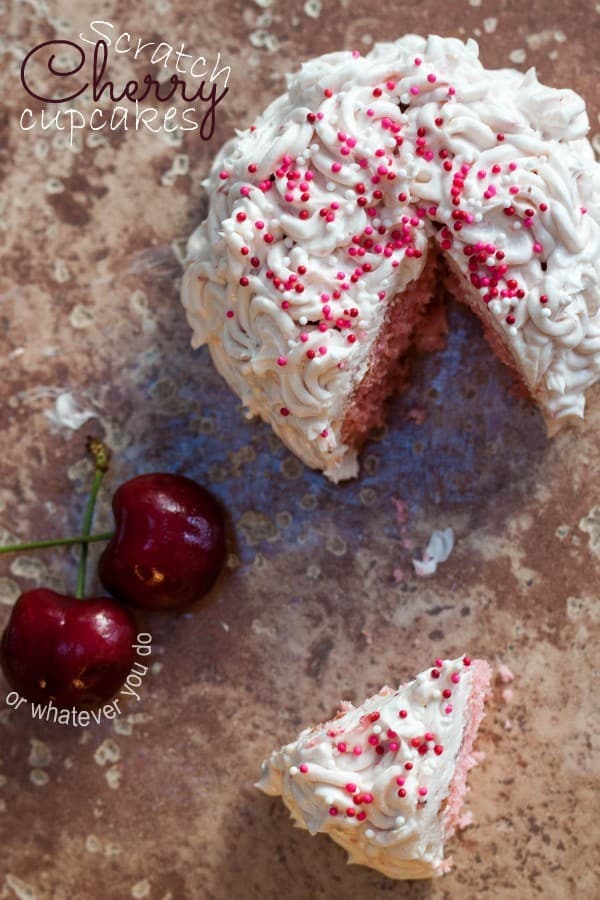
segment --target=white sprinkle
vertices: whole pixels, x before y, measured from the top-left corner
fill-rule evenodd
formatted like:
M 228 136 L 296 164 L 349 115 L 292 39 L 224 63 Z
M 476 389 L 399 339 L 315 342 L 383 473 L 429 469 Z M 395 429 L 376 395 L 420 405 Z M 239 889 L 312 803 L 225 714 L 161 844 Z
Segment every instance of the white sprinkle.
M 308 320 L 306 316 L 303 316 L 299 317 L 299 324 L 303 326 L 304 326 L 307 324 Z
M 526 51 L 522 48 L 518 48 L 510 52 L 509 57 L 510 61 L 518 64 L 523 63 L 526 59 Z
M 480 7 L 482 2 L 482 0 L 469 0 L 469 4 L 473 7 Z
M 508 329 L 509 334 L 514 337 L 518 335 L 518 329 L 514 326 L 510 326 Z
M 514 231 L 518 231 L 522 229 L 522 225 L 520 222 L 516 221 L 515 221 L 512 226 L 512 228 Z
M 489 34 L 493 33 L 496 29 L 499 20 L 495 17 L 489 17 L 483 20 L 483 25 L 485 32 Z
M 376 836 L 373 830 L 369 828 L 367 828 L 364 833 L 366 838 L 368 839 L 372 839 Z
M 326 188 L 328 191 L 332 191 L 335 190 L 336 185 L 332 182 L 327 182 L 326 184 Z
M 289 773 L 292 777 L 298 774 L 299 770 L 298 767 L 294 766 L 291 766 L 289 770 Z
M 552 313 L 551 314 L 551 309 L 545 308 L 541 310 L 541 315 L 545 318 L 550 318 Z
M 477 224 L 478 223 L 482 222 L 483 218 L 483 214 L 480 212 L 478 212 L 474 214 L 474 220 Z
M 492 312 L 493 313 L 497 315 L 501 314 L 502 310 L 502 307 L 500 302 L 496 300 L 494 301 L 490 302 L 489 307 Z
M 383 731 L 382 730 L 381 726 L 377 725 L 375 725 L 372 730 L 374 734 L 378 735 L 379 734 Z
M 407 105 L 410 101 L 410 97 L 408 93 L 403 93 L 400 97 L 400 101 L 403 105 Z
M 405 821 L 405 817 L 401 816 L 397 816 L 395 820 L 395 822 L 396 826 L 400 827 L 404 825 L 406 820 Z
M 486 265 L 490 267 L 494 265 L 495 263 L 495 257 L 491 256 L 486 259 Z

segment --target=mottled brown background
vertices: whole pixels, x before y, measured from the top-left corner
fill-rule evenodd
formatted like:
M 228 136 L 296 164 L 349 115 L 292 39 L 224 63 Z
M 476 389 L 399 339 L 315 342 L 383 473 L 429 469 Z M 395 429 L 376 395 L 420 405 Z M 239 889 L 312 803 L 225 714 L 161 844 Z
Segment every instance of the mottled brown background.
M 178 299 L 178 250 L 202 212 L 201 180 L 219 143 L 283 88 L 283 74 L 309 55 L 339 48 L 368 49 L 372 42 L 411 31 L 477 37 L 487 66 L 534 65 L 548 84 L 574 87 L 586 97 L 596 148 L 600 141 L 598 78 L 600 3 L 553 0 L 424 0 L 410 4 L 239 2 L 14 1 L 2 4 L 2 272 L 0 276 L 2 435 L 0 470 L 0 531 L 5 540 L 76 532 L 90 475 L 82 444 L 88 431 L 104 437 L 117 453 L 108 487 L 138 472 L 160 469 L 184 472 L 212 486 L 229 510 L 231 543 L 228 567 L 210 601 L 183 614 L 140 617 L 140 627 L 153 633 L 153 669 L 120 720 L 82 730 L 33 722 L 26 707 L 10 712 L 0 682 L 0 897 L 39 900 L 150 898 L 156 900 L 304 900 L 339 897 L 525 900 L 536 898 L 591 900 L 598 896 L 598 653 L 600 546 L 597 433 L 600 414 L 598 393 L 585 428 L 547 443 L 540 417 L 511 391 L 510 376 L 490 357 L 476 323 L 462 310 L 451 307 L 448 350 L 417 363 L 414 390 L 393 404 L 389 429 L 366 449 L 361 480 L 336 488 L 300 466 L 260 424 L 246 423 L 203 352 L 193 353 Z M 358 699 L 382 685 L 412 676 L 435 656 L 466 651 L 515 669 L 515 699 L 507 704 L 497 683 L 479 744 L 489 758 L 471 777 L 475 825 L 452 842 L 456 871 L 433 884 L 397 884 L 365 869 L 346 868 L 343 852 L 324 837 L 313 839 L 292 827 L 284 808 L 251 788 L 263 756 L 302 727 L 329 714 L 340 697 Z M 19 131 L 17 114 L 28 102 L 18 80 L 19 63 L 34 44 L 53 38 L 75 38 L 91 19 L 106 19 L 136 37 L 180 43 L 212 59 L 218 50 L 232 67 L 231 89 L 219 112 L 217 133 L 209 145 L 192 132 L 180 142 L 148 133 L 81 134 L 72 151 L 59 131 Z M 40 584 L 72 590 L 76 556 L 58 551 L 3 560 L 0 565 L 0 627 L 19 591 Z M 453 555 L 431 580 L 415 579 L 410 560 L 434 528 L 452 525 L 458 538 Z M 77 430 L 56 422 L 56 400 L 65 393 L 93 417 Z M 120 77 L 149 70 L 123 56 L 111 70 Z M 411 516 L 401 532 L 391 497 L 406 501 Z M 98 527 L 110 525 L 108 488 L 100 508 Z M 427 413 L 420 426 L 410 414 L 417 406 Z

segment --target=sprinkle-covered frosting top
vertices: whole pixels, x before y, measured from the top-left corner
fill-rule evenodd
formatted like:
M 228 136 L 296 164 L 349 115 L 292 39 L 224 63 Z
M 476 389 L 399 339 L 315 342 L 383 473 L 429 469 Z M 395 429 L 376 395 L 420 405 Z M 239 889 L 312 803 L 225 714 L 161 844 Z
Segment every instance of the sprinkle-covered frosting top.
M 487 664 L 464 657 L 453 660 L 436 659 L 433 666 L 396 691 L 386 688 L 357 708 L 345 703 L 337 717 L 323 726 L 303 731 L 296 741 L 273 753 L 263 765 L 263 774 L 257 786 L 267 794 L 281 796 L 297 823 L 311 833 L 325 832 L 349 851 L 351 862 L 366 864 L 396 878 L 427 877 L 442 865 L 444 834 L 442 806 L 450 792 L 468 715 L 474 668 L 484 667 L 483 680 L 490 676 Z
M 321 468 L 335 480 L 356 473 L 356 453 L 339 438 L 350 396 L 368 368 L 373 343 L 383 323 L 387 301 L 418 276 L 426 262 L 428 241 L 435 240 L 456 274 L 462 275 L 468 300 L 500 340 L 551 424 L 583 415 L 585 391 L 600 375 L 600 169 L 585 135 L 589 126 L 583 100 L 573 92 L 540 85 L 534 71 L 484 70 L 474 41 L 408 35 L 392 43 L 377 44 L 364 58 L 357 52 L 340 52 L 313 59 L 288 79 L 288 91 L 272 103 L 252 127 L 237 134 L 218 153 L 207 185 L 210 193 L 209 215 L 190 240 L 183 295 L 195 347 L 207 342 L 217 367 L 250 410 L 270 422 L 285 443 L 309 465 Z

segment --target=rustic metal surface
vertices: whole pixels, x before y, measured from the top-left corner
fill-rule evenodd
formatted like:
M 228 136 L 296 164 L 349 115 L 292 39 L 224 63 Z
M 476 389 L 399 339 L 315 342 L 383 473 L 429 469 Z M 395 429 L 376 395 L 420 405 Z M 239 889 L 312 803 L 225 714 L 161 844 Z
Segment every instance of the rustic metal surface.
M 296 900 L 337 897 L 526 900 L 531 897 L 592 899 L 600 882 L 596 801 L 598 778 L 597 636 L 599 623 L 600 521 L 597 438 L 600 409 L 598 394 L 585 428 L 547 441 L 539 414 L 517 396 L 507 372 L 491 357 L 477 323 L 462 309 L 451 307 L 448 349 L 417 362 L 412 390 L 393 404 L 386 432 L 367 446 L 360 480 L 336 488 L 298 464 L 261 423 L 246 422 L 204 352 L 192 352 L 178 297 L 179 270 L 173 247 L 202 216 L 200 183 L 215 148 L 282 88 L 282 75 L 307 56 L 412 31 L 478 37 L 486 66 L 535 65 L 546 82 L 582 92 L 598 142 L 598 4 L 514 0 L 374 5 L 314 0 L 301 4 L 167 1 L 139 4 L 51 1 L 8 4 L 4 39 L 3 128 L 9 132 L 2 159 L 4 264 L 0 282 L 3 377 L 0 530 L 6 540 L 76 532 L 89 477 L 83 446 L 88 431 L 104 437 L 116 452 L 109 487 L 136 473 L 160 469 L 185 473 L 212 487 L 229 510 L 230 565 L 208 601 L 182 614 L 139 616 L 140 627 L 153 635 L 152 668 L 120 719 L 81 729 L 33 721 L 26 705 L 10 711 L 0 684 L 0 897 L 36 900 L 151 898 L 158 900 Z M 488 758 L 471 776 L 474 825 L 453 841 L 455 871 L 434 883 L 399 884 L 345 863 L 341 849 L 293 828 L 284 808 L 252 789 L 263 756 L 302 727 L 328 715 L 341 697 L 358 700 L 381 685 L 409 678 L 436 657 L 466 651 L 510 666 L 516 674 L 513 700 L 507 703 L 497 682 L 479 745 Z M 86 129 L 73 153 L 57 131 L 20 131 L 17 114 L 28 103 L 17 76 L 24 54 L 42 40 L 77 36 L 93 18 L 115 23 L 115 31 L 186 46 L 232 64 L 231 90 L 217 112 L 217 132 L 208 144 L 189 133 L 180 145 L 162 135 L 131 131 L 93 138 Z M 0 627 L 19 591 L 40 584 L 67 590 L 75 585 L 75 556 L 66 550 L 0 562 Z M 415 578 L 411 561 L 437 526 L 456 530 L 455 552 L 430 580 Z M 78 429 L 56 423 L 56 400 L 66 392 L 91 418 Z M 114 66 L 119 74 L 148 70 L 124 56 Z M 109 490 L 105 490 L 96 525 L 110 525 Z M 400 527 L 392 498 L 406 502 L 409 520 Z

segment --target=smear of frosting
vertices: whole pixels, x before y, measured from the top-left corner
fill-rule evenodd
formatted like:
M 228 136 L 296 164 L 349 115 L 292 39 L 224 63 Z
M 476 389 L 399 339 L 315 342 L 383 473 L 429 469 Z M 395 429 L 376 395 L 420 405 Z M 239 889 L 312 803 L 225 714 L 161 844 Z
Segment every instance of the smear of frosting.
M 55 425 L 73 430 L 77 430 L 90 419 L 96 417 L 97 413 L 88 409 L 80 409 L 77 404 L 76 400 L 70 392 L 61 392 L 56 398 L 53 409 L 44 411 L 45 416 Z
M 433 575 L 437 570 L 438 565 L 444 562 L 449 558 L 454 546 L 454 533 L 452 528 L 447 528 L 443 530 L 435 530 L 432 534 L 423 555 L 423 560 L 413 559 L 413 566 L 417 575 L 423 577 Z

